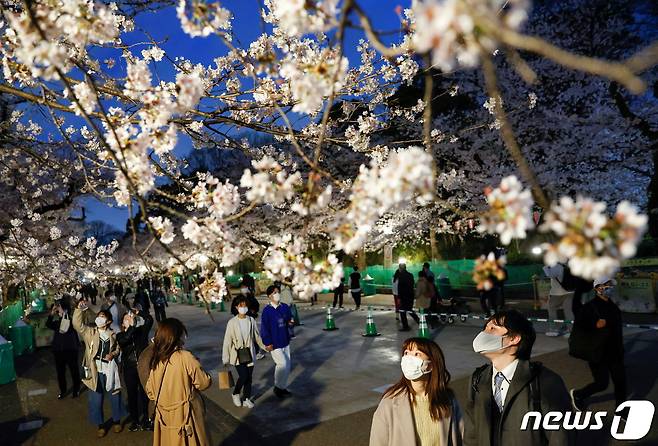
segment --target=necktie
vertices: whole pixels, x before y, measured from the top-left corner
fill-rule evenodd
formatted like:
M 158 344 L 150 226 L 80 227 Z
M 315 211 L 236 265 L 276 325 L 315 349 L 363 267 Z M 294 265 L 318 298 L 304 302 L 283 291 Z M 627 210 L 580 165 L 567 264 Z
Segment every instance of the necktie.
M 498 372 L 494 378 L 494 399 L 498 407 L 501 413 L 503 409 L 503 402 L 501 388 L 504 378 L 503 372 Z

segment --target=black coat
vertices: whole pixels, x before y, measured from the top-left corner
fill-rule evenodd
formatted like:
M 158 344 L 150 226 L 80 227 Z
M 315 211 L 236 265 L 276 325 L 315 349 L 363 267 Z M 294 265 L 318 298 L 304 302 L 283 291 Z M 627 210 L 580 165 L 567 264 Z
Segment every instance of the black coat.
M 76 332 L 71 322 L 68 330 L 64 333 L 59 333 L 60 322 L 59 318 L 55 319 L 51 313 L 46 322 L 46 326 L 54 331 L 54 336 L 52 344 L 52 348 L 54 352 L 69 350 L 73 350 L 77 351 L 79 349 L 80 343 Z M 68 319 L 71 319 L 70 314 Z
M 623 358 L 624 351 L 623 344 L 623 325 L 621 312 L 619 308 L 611 299 L 606 300 L 597 296 L 595 298 L 583 305 L 580 298 L 573 298 L 574 324 L 592 332 L 598 330 L 605 335 L 606 339 L 602 344 L 604 351 L 599 354 L 595 354 L 596 357 L 602 357 L 604 361 L 614 361 Z M 607 323 L 603 329 L 596 329 L 596 322 L 600 319 L 604 319 Z
M 143 311 L 138 314 L 144 319 L 144 324 L 139 327 L 130 327 L 125 331 L 120 332 L 116 336 L 117 341 L 121 349 L 122 354 L 121 359 L 123 367 L 137 367 L 139 356 L 148 344 L 149 333 L 153 324 L 153 317 Z
M 530 384 L 536 374 L 532 375 L 529 362 L 520 359 L 506 395 L 503 411 L 500 417 L 500 437 L 497 444 L 504 446 L 542 446 L 542 432 L 529 429 L 524 431 L 520 429 L 524 415 L 528 412 L 534 410 L 530 389 Z M 492 365 L 488 364 L 481 373 L 476 392 L 469 388 L 469 398 L 465 406 L 464 446 L 489 446 L 491 442 L 492 405 L 494 405 L 492 386 Z M 573 411 L 570 404 L 570 398 L 562 378 L 550 369 L 541 366 L 538 373 L 539 391 L 541 398 L 541 412 L 545 414 L 550 411 Z M 560 430 L 544 431 L 549 446 L 569 446 L 574 444 L 573 431 Z
M 405 270 L 403 271 L 399 271 L 398 278 L 398 295 L 401 300 L 409 302 L 413 302 L 415 296 L 414 293 L 414 278 L 412 274 Z

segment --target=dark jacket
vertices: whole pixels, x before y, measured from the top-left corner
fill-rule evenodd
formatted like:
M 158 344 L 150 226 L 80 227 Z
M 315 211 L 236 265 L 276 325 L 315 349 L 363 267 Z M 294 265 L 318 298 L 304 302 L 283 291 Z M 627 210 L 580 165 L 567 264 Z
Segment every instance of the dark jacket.
M 61 319 L 59 318 L 55 319 L 51 313 L 46 322 L 46 327 L 54 331 L 54 336 L 52 344 L 52 348 L 54 352 L 69 350 L 78 350 L 80 345 L 79 339 L 71 321 L 71 323 L 67 331 L 64 333 L 59 332 L 60 323 Z M 69 319 L 73 318 L 69 313 Z
M 606 335 L 606 341 L 601 343 L 604 349 L 602 353 L 593 356 L 602 357 L 604 361 L 612 361 L 622 359 L 624 354 L 623 341 L 623 334 L 622 317 L 620 309 L 611 299 L 605 300 L 597 295 L 595 298 L 583 305 L 580 296 L 574 296 L 573 303 L 574 318 L 575 318 L 574 324 L 592 332 L 597 331 Z M 600 319 L 604 319 L 606 322 L 605 328 L 601 329 L 596 328 L 596 322 Z
M 123 367 L 137 367 L 139 356 L 148 344 L 148 338 L 153 322 L 153 318 L 142 310 L 138 315 L 144 319 L 144 324 L 138 327 L 131 326 L 125 331 L 120 332 L 116 336 L 117 341 L 121 349 L 121 362 Z
M 401 300 L 409 301 L 413 302 L 414 298 L 414 277 L 410 272 L 406 271 L 399 271 L 398 278 L 398 295 Z
M 355 271 L 351 273 L 349 277 L 350 281 L 350 290 L 354 290 L 362 288 L 361 287 L 360 282 L 361 278 L 361 274 L 357 271 Z
M 539 446 L 543 444 L 559 446 L 569 446 L 574 444 L 573 432 L 562 429 L 551 431 L 544 431 L 528 429 L 524 431 L 520 429 L 524 415 L 535 408 L 531 396 L 530 383 L 538 373 L 538 391 L 541 403 L 541 412 L 545 414 L 550 411 L 572 411 L 569 395 L 561 377 L 551 370 L 542 366 L 537 367 L 537 372 L 532 375 L 529 361 L 520 359 L 506 396 L 503 412 L 500 416 L 500 435 L 497 444 L 503 446 Z M 465 406 L 464 446 L 487 446 L 491 445 L 492 410 L 496 410 L 492 390 L 492 365 L 488 364 L 481 370 L 478 384 L 474 387 L 473 378 L 477 372 L 473 374 L 469 388 L 469 397 Z M 542 438 L 547 438 L 547 443 L 542 443 Z

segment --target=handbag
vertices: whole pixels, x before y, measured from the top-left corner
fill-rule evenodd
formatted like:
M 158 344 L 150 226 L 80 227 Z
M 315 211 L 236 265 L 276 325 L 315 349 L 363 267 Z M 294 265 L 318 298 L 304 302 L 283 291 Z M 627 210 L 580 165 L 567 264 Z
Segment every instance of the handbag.
M 225 368 L 226 369 L 218 371 L 218 380 L 219 390 L 225 390 L 230 389 L 234 387 L 234 382 L 233 377 L 229 369 Z
M 253 360 L 251 352 L 251 348 L 247 347 L 243 347 L 245 348 L 241 348 L 237 349 L 237 355 L 238 363 L 242 365 L 243 364 L 248 364 L 253 362 Z
M 609 331 L 607 327 L 590 329 L 577 322 L 573 326 L 568 342 L 569 346 L 569 355 L 575 358 L 595 363 L 601 362 L 606 350 L 606 344 L 608 339 Z M 594 306 L 594 310 L 600 320 L 598 312 Z
M 67 313 L 65 311 L 64 314 L 60 322 L 59 329 L 59 333 L 60 333 L 64 334 L 65 333 L 69 330 L 71 323 Z

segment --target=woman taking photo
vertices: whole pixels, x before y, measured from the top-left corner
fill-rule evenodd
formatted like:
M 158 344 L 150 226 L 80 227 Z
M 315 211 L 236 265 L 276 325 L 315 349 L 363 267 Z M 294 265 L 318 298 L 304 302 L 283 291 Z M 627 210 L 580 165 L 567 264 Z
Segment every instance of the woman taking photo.
M 188 351 L 183 349 L 187 332 L 182 322 L 174 318 L 166 318 L 159 323 L 154 339 L 150 364 L 150 373 L 145 389 L 148 397 L 155 402 L 153 445 L 208 445 L 205 426 L 205 407 L 199 392 L 208 388 L 211 384 L 211 377 L 201 366 L 198 360 Z
M 109 394 L 112 410 L 113 429 L 116 434 L 122 432 L 121 418 L 124 414 L 121 396 L 121 384 L 116 359 L 120 352 L 114 333 L 110 327 L 112 323 L 112 314 L 107 310 L 99 311 L 95 319 L 95 327 L 90 327 L 84 324 L 85 314 L 90 312 L 85 301 L 81 299 L 73 315 L 72 322 L 73 326 L 85 343 L 85 351 L 82 364 L 84 371 L 83 383 L 90 389 L 88 401 L 89 420 L 98 427 L 97 435 L 100 439 L 107 434 L 107 428 L 103 414 L 103 402 L 105 395 Z
M 236 303 L 237 315 L 228 321 L 223 344 L 222 361 L 225 366 L 230 364 L 235 366 L 239 376 L 232 395 L 234 405 L 240 407 L 254 408 L 254 403 L 250 400 L 254 360 L 256 353 L 256 343 L 261 349 L 266 350 L 259 333 L 255 320 L 247 314 L 249 310 L 247 297 L 239 296 L 235 299 Z M 240 395 L 242 390 L 242 398 Z
M 445 366 L 444 356 L 438 345 L 431 340 L 420 338 L 410 338 L 403 343 L 401 366 L 403 374 L 400 380 L 385 392 L 373 417 L 369 446 L 396 446 L 400 445 L 435 446 L 458 446 L 462 445 L 463 423 L 459 407 L 453 392 L 449 387 L 450 375 Z
M 54 331 L 52 346 L 55 362 L 58 383 L 60 392 L 57 398 L 61 399 L 65 397 L 67 391 L 66 368 L 70 370 L 72 382 L 72 397 L 75 398 L 79 395 L 80 387 L 80 378 L 78 358 L 79 342 L 77 334 L 71 323 L 71 319 L 70 296 L 64 295 L 61 299 L 57 299 L 46 322 L 46 326 Z

